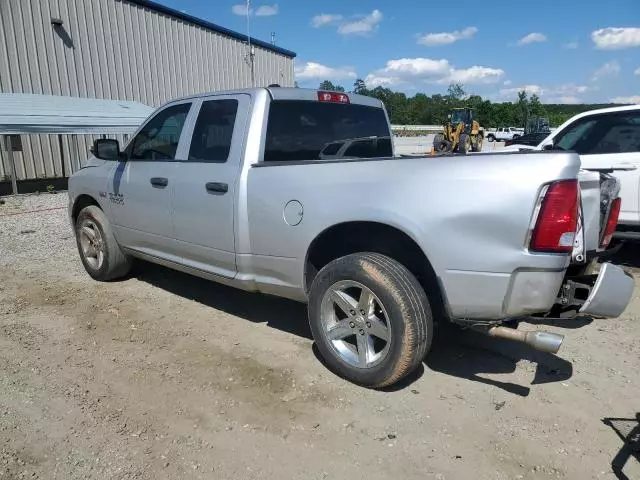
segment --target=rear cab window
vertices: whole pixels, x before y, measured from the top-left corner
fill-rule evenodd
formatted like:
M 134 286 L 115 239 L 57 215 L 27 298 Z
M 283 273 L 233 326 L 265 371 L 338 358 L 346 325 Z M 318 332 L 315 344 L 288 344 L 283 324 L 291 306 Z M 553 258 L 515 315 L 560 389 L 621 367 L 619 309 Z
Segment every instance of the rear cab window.
M 382 108 L 352 103 L 348 104 L 303 100 L 273 100 L 270 105 L 265 143 L 264 162 L 285 162 L 330 160 L 346 158 L 354 159 L 365 158 L 388 157 L 393 156 L 391 133 L 385 112 Z

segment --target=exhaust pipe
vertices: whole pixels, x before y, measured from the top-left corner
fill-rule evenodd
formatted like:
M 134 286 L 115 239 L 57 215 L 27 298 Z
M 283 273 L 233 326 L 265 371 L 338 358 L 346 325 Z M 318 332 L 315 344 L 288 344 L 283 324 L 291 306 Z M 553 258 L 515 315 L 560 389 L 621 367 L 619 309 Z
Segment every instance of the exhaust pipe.
M 489 336 L 507 339 L 527 344 L 537 350 L 554 354 L 558 352 L 564 339 L 564 335 L 541 331 L 521 331 L 514 329 L 501 326 L 495 326 L 486 331 Z

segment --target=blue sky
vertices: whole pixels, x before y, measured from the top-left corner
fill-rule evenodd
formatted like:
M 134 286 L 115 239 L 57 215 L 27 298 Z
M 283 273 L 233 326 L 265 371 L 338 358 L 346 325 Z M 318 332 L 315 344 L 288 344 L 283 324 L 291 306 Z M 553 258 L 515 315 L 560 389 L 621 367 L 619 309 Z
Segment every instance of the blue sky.
M 326 0 L 319 2 L 296 0 L 279 0 L 275 3 L 251 0 L 250 35 L 267 42 L 275 31 L 277 45 L 296 52 L 296 77 L 301 86 L 316 87 L 324 78 L 350 88 L 356 78 L 363 78 L 369 87 L 381 85 L 410 94 L 420 91 L 430 94 L 444 92 L 451 81 L 462 81 L 468 93 L 476 93 L 494 100 L 514 100 L 517 91 L 523 88 L 540 96 L 543 102 L 573 103 L 614 101 L 640 103 L 640 0 L 537 0 L 533 2 L 482 2 L 463 0 L 452 2 L 408 0 Z M 156 0 L 165 5 L 246 34 L 245 2 L 230 0 Z

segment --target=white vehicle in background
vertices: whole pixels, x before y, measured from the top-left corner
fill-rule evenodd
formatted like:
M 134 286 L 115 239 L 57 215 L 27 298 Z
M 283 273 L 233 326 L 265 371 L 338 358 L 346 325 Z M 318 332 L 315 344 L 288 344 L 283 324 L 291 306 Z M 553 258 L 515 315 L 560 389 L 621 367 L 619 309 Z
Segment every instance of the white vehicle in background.
M 488 132 L 486 137 L 489 142 L 498 141 L 502 141 L 511 140 L 518 137 L 522 135 L 520 131 L 514 127 L 500 127 L 494 131 Z
M 584 170 L 597 169 L 604 170 L 608 168 L 621 181 L 621 209 L 615 238 L 640 240 L 640 105 L 633 105 L 593 110 L 576 115 L 554 130 L 536 146 L 514 144 L 504 149 L 508 151 L 555 150 L 575 151 L 580 155 L 582 166 Z

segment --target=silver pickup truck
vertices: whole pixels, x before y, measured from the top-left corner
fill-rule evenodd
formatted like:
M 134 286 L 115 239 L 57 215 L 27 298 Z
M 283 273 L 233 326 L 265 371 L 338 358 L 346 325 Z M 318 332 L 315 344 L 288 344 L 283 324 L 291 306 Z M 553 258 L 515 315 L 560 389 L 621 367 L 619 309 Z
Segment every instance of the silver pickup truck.
M 494 336 L 510 338 L 555 354 L 564 337 L 540 331 L 524 332 L 513 327 L 513 320 L 542 316 L 619 316 L 630 302 L 634 279 L 614 264 L 594 262 L 610 241 L 619 210 L 618 182 L 604 171 L 581 172 L 579 156 L 571 151 L 407 158 L 395 155 L 386 109 L 377 99 L 352 94 L 274 87 L 201 95 L 172 101 L 155 111 L 122 150 L 116 139 L 97 139 L 86 166 L 73 175 L 69 183 L 69 212 L 84 269 L 96 280 L 108 281 L 128 275 L 133 258 L 154 262 L 238 288 L 308 302 L 309 321 L 318 349 L 330 368 L 347 379 L 370 388 L 392 385 L 413 370 L 425 358 L 434 337 L 434 324 L 447 321 Z

